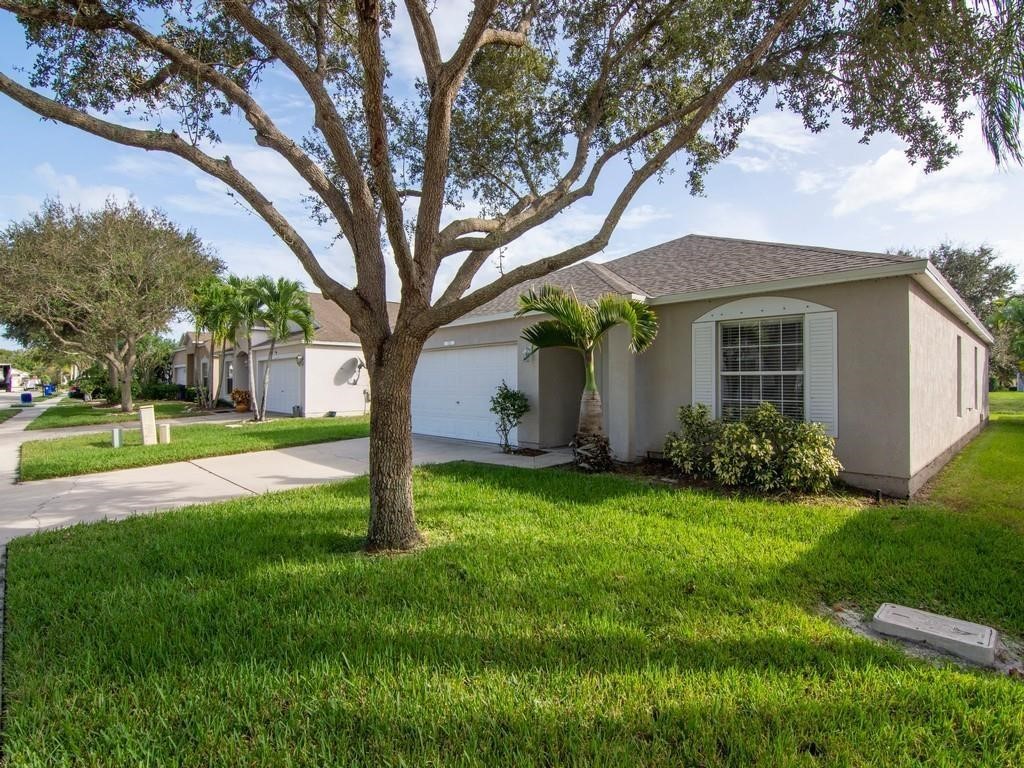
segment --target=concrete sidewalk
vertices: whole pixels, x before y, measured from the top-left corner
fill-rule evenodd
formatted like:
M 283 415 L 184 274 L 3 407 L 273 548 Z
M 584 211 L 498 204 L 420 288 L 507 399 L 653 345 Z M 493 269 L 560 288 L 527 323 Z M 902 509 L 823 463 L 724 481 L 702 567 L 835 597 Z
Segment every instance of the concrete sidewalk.
M 116 519 L 184 506 L 347 479 L 368 473 L 368 438 L 362 438 L 283 449 L 201 459 L 170 464 L 2 486 L 0 490 L 0 545 L 21 535 L 82 522 Z M 418 465 L 462 460 L 527 468 L 551 467 L 572 461 L 568 449 L 554 450 L 537 457 L 502 454 L 497 446 L 419 437 L 414 439 L 414 462 Z M 15 467 L 18 455 L 13 442 L 0 446 L 5 461 L 13 451 Z

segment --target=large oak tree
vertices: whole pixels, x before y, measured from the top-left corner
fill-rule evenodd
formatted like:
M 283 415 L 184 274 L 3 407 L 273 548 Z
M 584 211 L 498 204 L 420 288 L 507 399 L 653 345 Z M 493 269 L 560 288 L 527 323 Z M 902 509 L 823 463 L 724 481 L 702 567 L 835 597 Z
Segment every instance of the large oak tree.
M 175 154 L 226 184 L 256 212 L 294 253 L 319 289 L 345 310 L 362 342 L 372 380 L 369 550 L 409 548 L 419 542 L 412 502 L 411 379 L 423 343 L 432 332 L 509 289 L 601 251 L 639 188 L 674 165 L 696 192 L 708 167 L 734 149 L 747 122 L 767 96 L 801 115 L 808 130 L 819 130 L 836 114 L 865 138 L 887 130 L 905 140 L 909 158 L 935 170 L 951 157 L 977 98 L 985 134 L 998 160 L 1021 159 L 1017 129 L 1022 97 L 1022 0 L 758 0 L 474 0 L 455 50 L 443 51 L 428 0 L 196 0 L 0 0 L 0 8 L 18 17 L 38 58 L 24 83 L 0 73 L 0 91 L 46 117 L 125 145 Z M 309 186 L 313 218 L 334 225 L 351 247 L 357 279 L 349 286 L 327 273 L 319 257 L 272 200 L 273 189 L 260 189 L 216 149 L 219 116 L 235 110 L 246 117 L 254 142 L 282 156 Z M 509 270 L 487 284 L 474 279 L 495 252 L 593 195 L 600 183 L 608 194 L 607 211 L 591 235 L 571 247 Z M 258 100 L 255 82 L 271 68 L 290 75 L 312 106 L 312 123 L 302 135 L 289 134 Z M 423 74 L 413 83 L 396 76 L 386 55 L 388 37 L 398 14 L 413 30 Z M 401 307 L 393 324 L 386 309 L 387 259 L 397 266 Z M 447 222 L 445 210 L 470 197 L 474 205 L 466 214 Z M 117 123 L 127 109 L 147 130 Z
M 6 327 L 8 335 L 27 345 L 39 345 L 99 361 L 109 366 L 113 381 L 120 386 L 121 409 L 132 411 L 132 387 L 140 342 L 149 335 L 163 330 L 184 307 L 197 282 L 223 268 L 193 232 L 182 232 L 161 213 L 147 211 L 132 203 L 121 206 L 109 201 L 100 211 L 86 212 L 49 200 L 39 212 L 0 231 L 0 258 L 5 267 L 0 287 L 0 323 Z

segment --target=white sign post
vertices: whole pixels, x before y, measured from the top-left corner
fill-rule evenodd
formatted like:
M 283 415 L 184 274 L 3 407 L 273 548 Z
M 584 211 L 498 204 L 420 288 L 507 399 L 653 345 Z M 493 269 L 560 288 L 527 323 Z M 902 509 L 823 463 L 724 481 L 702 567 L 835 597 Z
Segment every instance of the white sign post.
M 141 425 L 142 443 L 145 446 L 153 445 L 157 444 L 157 433 L 154 408 L 151 404 L 147 406 L 140 406 L 139 413 Z

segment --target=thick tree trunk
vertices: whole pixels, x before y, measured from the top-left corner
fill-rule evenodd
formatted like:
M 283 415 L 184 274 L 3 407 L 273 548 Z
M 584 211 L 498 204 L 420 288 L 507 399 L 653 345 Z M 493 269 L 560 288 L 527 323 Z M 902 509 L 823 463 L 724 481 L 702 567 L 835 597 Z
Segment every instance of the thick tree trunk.
M 410 550 L 423 542 L 416 525 L 412 486 L 413 457 L 412 453 L 411 400 L 412 378 L 422 341 L 404 340 L 399 344 L 392 344 L 385 359 L 372 365 L 369 455 L 370 485 L 370 518 L 365 550 L 372 552 Z
M 126 367 L 121 376 L 120 388 L 121 398 L 121 411 L 126 413 L 132 411 L 134 406 L 132 392 L 132 377 L 131 370 Z

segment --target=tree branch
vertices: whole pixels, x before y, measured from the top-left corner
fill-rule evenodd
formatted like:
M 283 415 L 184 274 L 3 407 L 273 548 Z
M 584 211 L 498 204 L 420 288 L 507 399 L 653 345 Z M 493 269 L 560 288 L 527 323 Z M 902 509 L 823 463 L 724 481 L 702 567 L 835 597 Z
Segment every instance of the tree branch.
M 0 71 L 0 91 L 24 106 L 42 116 L 74 127 L 118 144 L 177 155 L 213 177 L 219 179 L 245 199 L 292 251 L 323 293 L 333 299 L 352 317 L 363 317 L 368 309 L 355 292 L 334 280 L 322 268 L 306 242 L 287 220 L 261 192 L 226 159 L 217 159 L 203 152 L 174 133 L 133 129 L 97 118 L 43 96 L 11 79 Z
M 781 15 L 749 53 L 732 67 L 703 101 L 692 118 L 679 126 L 669 141 L 634 173 L 616 198 L 597 233 L 588 240 L 554 255 L 513 269 L 488 285 L 447 304 L 438 303 L 429 314 L 420 319 L 421 323 L 443 325 L 495 298 L 505 291 L 527 280 L 537 278 L 591 256 L 606 246 L 612 233 L 635 194 L 649 178 L 660 170 L 679 151 L 695 138 L 702 126 L 737 82 L 747 76 L 756 64 L 771 48 L 780 35 L 793 24 L 811 0 L 794 0 L 786 11 Z M 479 252 L 487 247 L 474 247 L 472 251 Z

